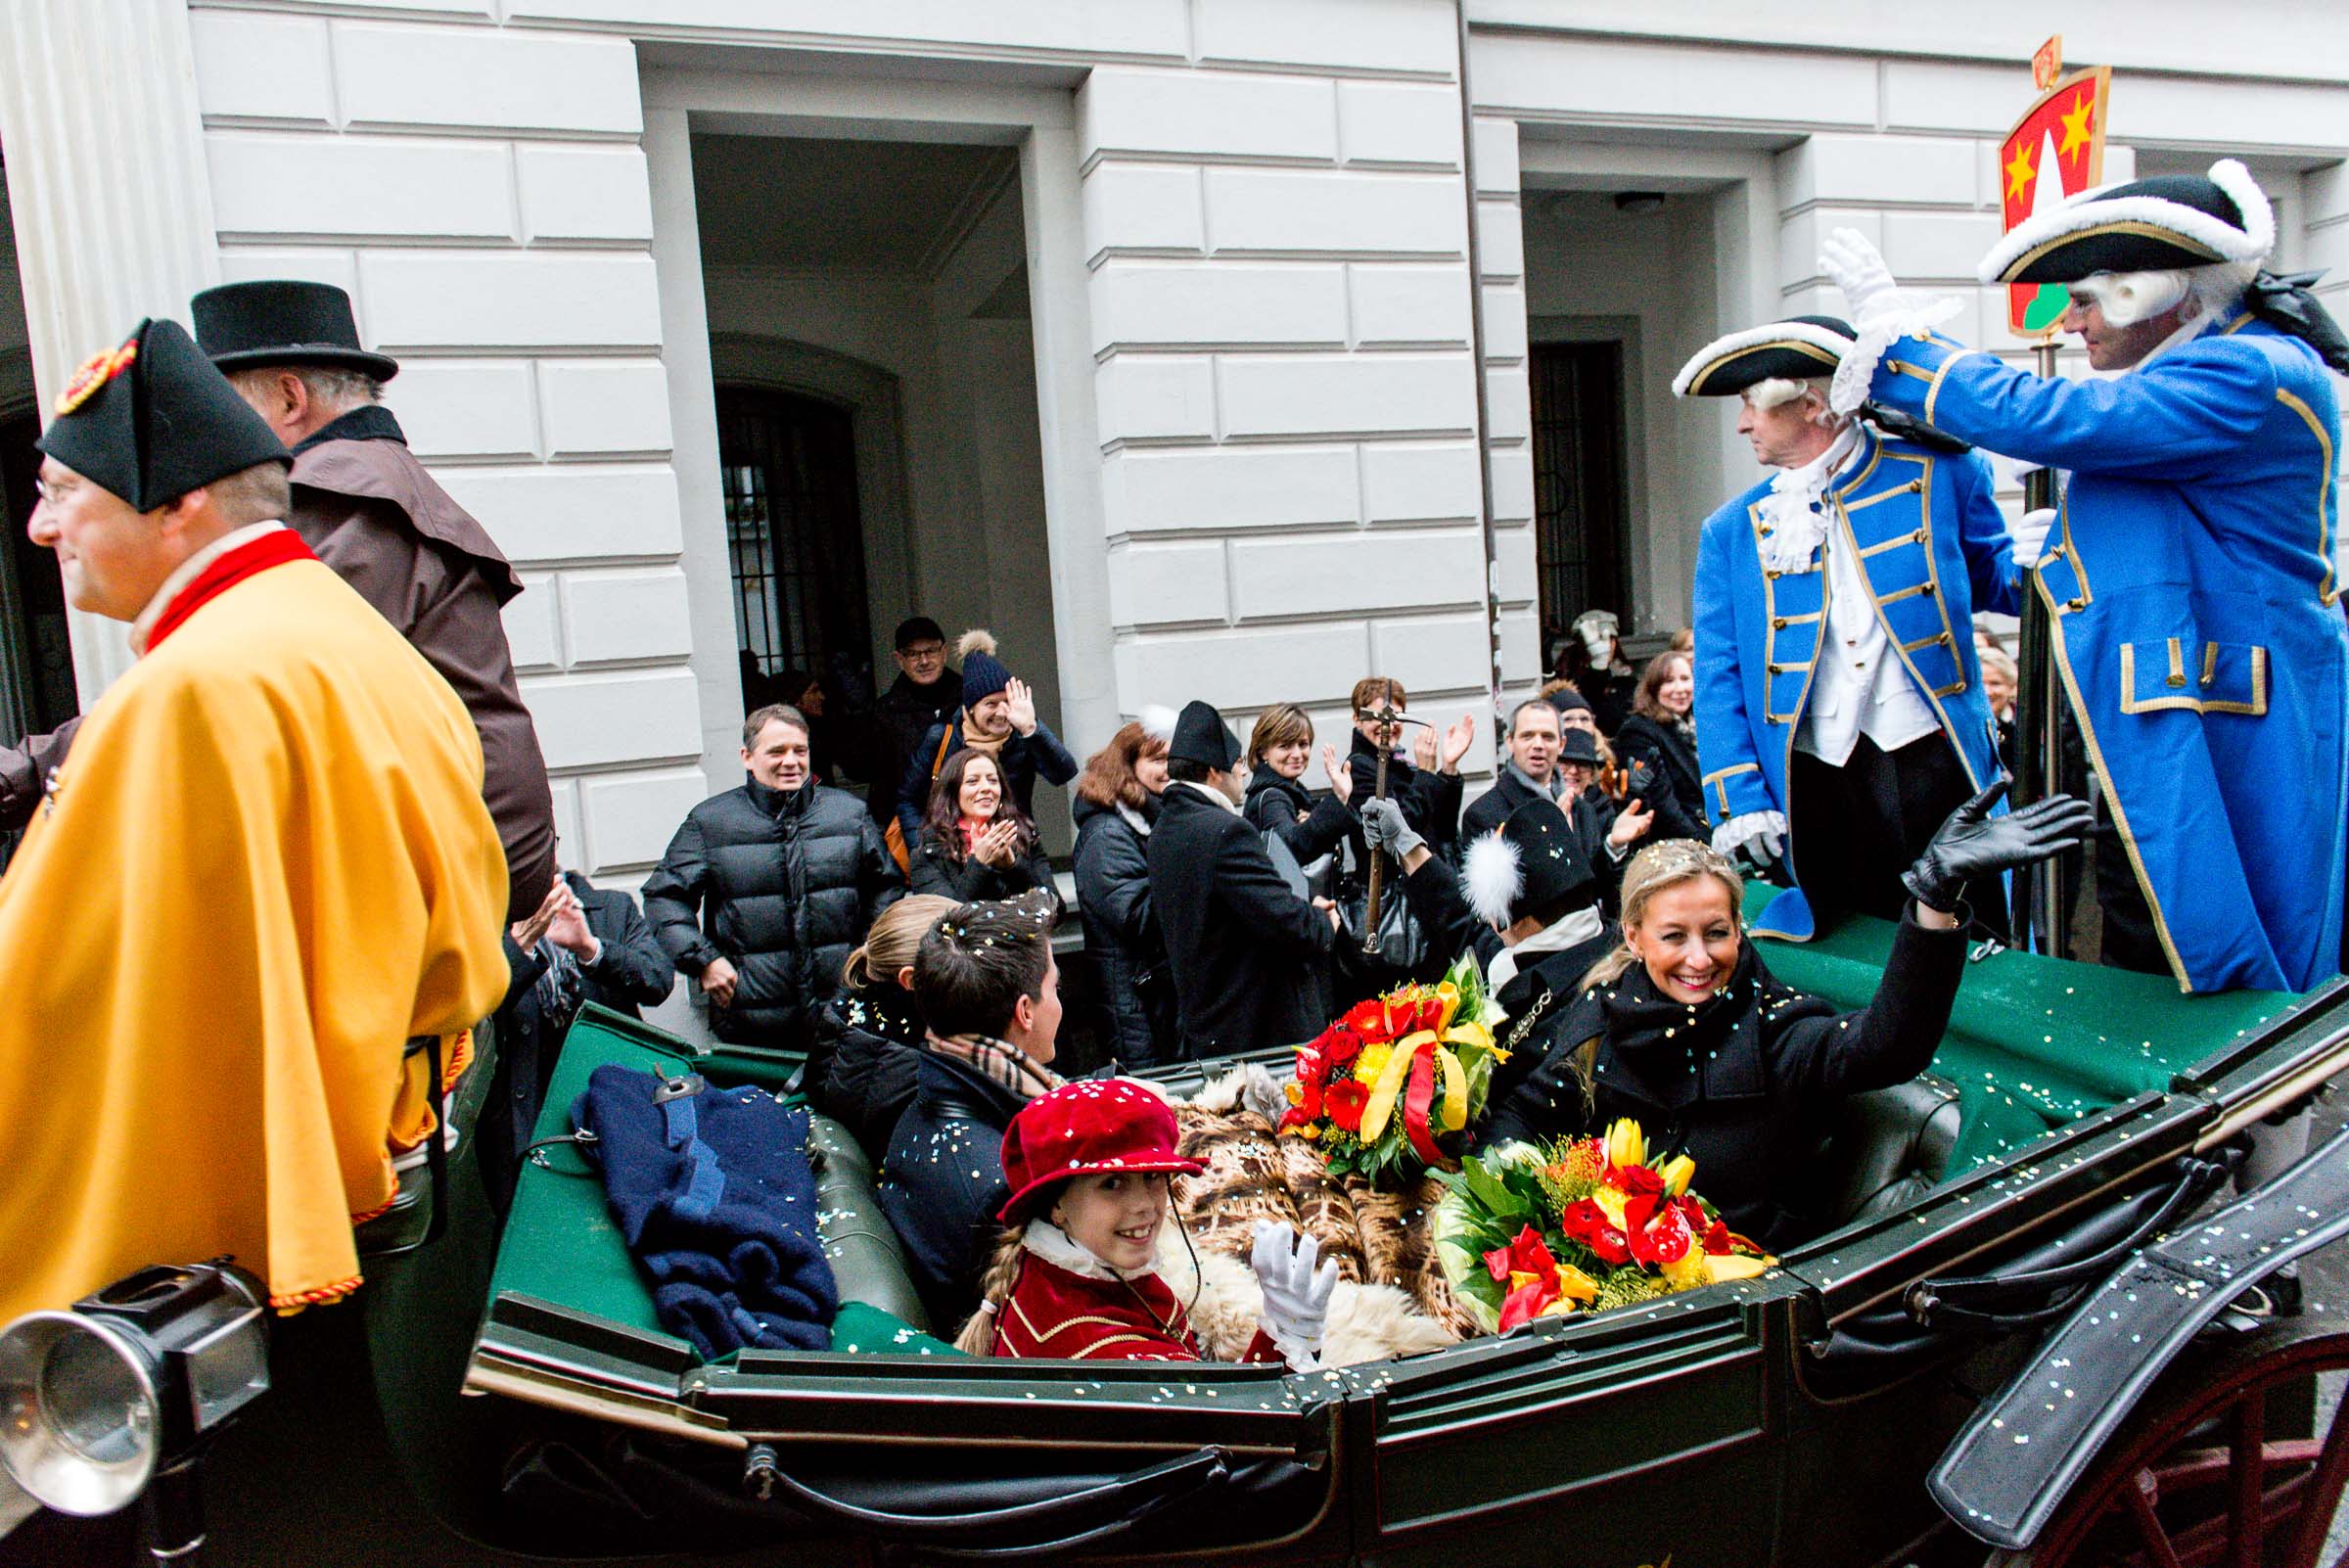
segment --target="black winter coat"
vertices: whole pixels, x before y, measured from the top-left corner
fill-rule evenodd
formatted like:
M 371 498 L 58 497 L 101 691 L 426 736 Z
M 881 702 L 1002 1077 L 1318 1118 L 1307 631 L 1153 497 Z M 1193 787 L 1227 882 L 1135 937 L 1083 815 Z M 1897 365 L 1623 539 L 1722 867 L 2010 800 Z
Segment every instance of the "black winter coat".
M 960 707 L 962 677 L 949 669 L 928 687 L 918 686 L 901 672 L 880 697 L 868 721 L 870 727 L 864 743 L 868 807 L 877 825 L 884 827 L 893 819 L 911 756 L 924 734 L 948 721 Z
M 843 965 L 877 914 L 904 893 L 898 870 L 861 802 L 846 792 L 811 783 L 786 795 L 753 780 L 694 807 L 642 890 L 647 914 L 678 972 L 697 977 L 713 959 L 727 957 L 739 974 L 733 1005 L 712 1009 L 712 1028 L 727 1042 L 804 1047 L 814 1006 L 840 990 Z
M 1038 775 L 1055 784 L 1064 785 L 1076 777 L 1080 764 L 1049 728 L 1039 722 L 1034 736 L 1008 735 L 996 755 L 1005 786 L 1024 813 L 1034 819 L 1034 789 Z M 922 816 L 927 807 L 937 765 L 963 747 L 963 715 L 958 712 L 948 723 L 935 724 L 923 734 L 906 762 L 896 808 L 903 835 L 909 846 L 918 841 Z
M 1086 953 L 1095 959 L 1113 1023 L 1116 1058 L 1128 1069 L 1169 1063 L 1181 1059 L 1166 943 L 1154 913 L 1145 837 L 1120 810 L 1080 798 L 1076 804 L 1075 884 Z M 1161 806 L 1155 796 L 1143 813 L 1145 823 L 1154 824 Z
M 1822 1000 L 1792 991 L 1773 977 L 1750 941 L 1727 989 L 1693 1007 L 1666 999 L 1636 964 L 1609 989 L 1588 989 L 1546 1028 L 1539 1067 L 1505 1099 L 1497 1093 L 1481 1143 L 1595 1132 L 1628 1116 L 1641 1123 L 1651 1148 L 1680 1144 L 1696 1162 L 1695 1189 L 1719 1208 L 1732 1228 L 1777 1251 L 1816 1234 L 1823 1222 L 1800 1187 L 1803 1172 L 1820 1147 L 1829 1111 L 1845 1096 L 1905 1082 L 1927 1070 L 1943 1038 L 1966 959 L 1965 932 L 1926 930 L 1905 915 L 1869 1008 L 1838 1017 Z M 1589 1109 L 1574 1058 L 1596 1038 Z
M 1704 803 L 1702 779 L 1696 749 L 1678 724 L 1663 722 L 1635 714 L 1625 719 L 1614 740 L 1623 762 L 1645 761 L 1663 786 L 1650 791 L 1645 803 L 1656 815 L 1645 842 L 1683 838 L 1710 843 L 1711 828 Z
M 1331 794 L 1316 796 L 1298 781 L 1285 778 L 1262 766 L 1251 775 L 1242 812 L 1254 828 L 1276 835 L 1304 866 L 1335 851 L 1359 825 L 1350 807 Z
M 1033 888 L 1053 888 L 1051 865 L 1033 837 L 1025 854 L 1015 859 L 1008 868 L 998 870 L 974 856 L 955 857 L 931 827 L 925 825 L 910 856 L 910 891 L 919 894 L 934 894 L 964 902 L 1010 899 Z
M 1000 1151 L 1003 1132 L 1025 1102 L 1018 1094 L 957 1059 L 925 1049 L 917 1057 L 915 1095 L 897 1122 L 880 1174 L 878 1200 L 905 1250 L 908 1270 L 934 1325 L 949 1337 L 977 1306 L 979 1279 L 1000 1228 L 996 1216 L 1011 1194 L 1002 1173 Z
M 1236 812 L 1189 783 L 1170 784 L 1147 852 L 1152 901 L 1168 945 L 1183 1040 L 1194 1057 L 1218 1056 L 1306 1041 L 1326 1027 L 1329 1009 L 1320 978 L 1334 936 L 1327 914 L 1294 895 L 1267 855 L 1261 834 Z
M 1606 843 L 1617 813 L 1616 806 L 1594 787 L 1564 804 L 1578 839 L 1599 882 L 1600 902 L 1612 919 L 1625 864 L 1643 843 L 1657 836 L 1653 828 L 1642 840 L 1635 841 L 1618 859 Z M 1474 840 L 1498 828 L 1522 805 L 1541 798 L 1505 766 L 1495 786 L 1468 807 L 1462 818 L 1462 857 Z
M 1387 795 L 1401 806 L 1407 823 L 1426 840 L 1431 852 L 1444 858 L 1454 858 L 1458 839 L 1463 786 L 1459 774 L 1421 769 L 1399 756 L 1389 761 Z M 1378 757 L 1376 750 L 1357 727 L 1347 761 L 1353 780 L 1353 802 L 1358 805 L 1372 798 L 1375 791 Z
M 876 1162 L 885 1154 L 898 1119 L 914 1096 L 925 1027 L 910 993 L 891 981 L 838 995 L 818 1009 L 813 1026 L 814 1042 L 806 1082 L 819 1110 L 847 1127 Z

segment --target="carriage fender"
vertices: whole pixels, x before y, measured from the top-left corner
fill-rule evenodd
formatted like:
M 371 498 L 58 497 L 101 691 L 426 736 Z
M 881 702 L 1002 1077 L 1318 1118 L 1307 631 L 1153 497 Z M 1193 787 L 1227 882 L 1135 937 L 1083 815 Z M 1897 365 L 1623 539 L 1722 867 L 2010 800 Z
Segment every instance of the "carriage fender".
M 2040 1350 L 1955 1438 L 1927 1479 L 1931 1496 L 1958 1525 L 1986 1544 L 2011 1550 L 2028 1549 L 2102 1448 L 2172 1360 L 2245 1289 L 2293 1260 L 2349 1233 L 2349 1130 L 2342 1131 L 2267 1184 L 2138 1252 L 2086 1294 Z

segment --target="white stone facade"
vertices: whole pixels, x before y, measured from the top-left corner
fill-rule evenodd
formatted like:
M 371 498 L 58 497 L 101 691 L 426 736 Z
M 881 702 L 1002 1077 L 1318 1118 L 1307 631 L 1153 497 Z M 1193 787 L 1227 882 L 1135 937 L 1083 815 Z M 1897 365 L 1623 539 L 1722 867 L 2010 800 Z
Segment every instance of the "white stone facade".
M 1348 687 L 1372 669 L 1403 679 L 1425 717 L 1491 712 L 1497 648 L 1504 695 L 1538 678 L 1529 348 L 1607 321 L 1630 324 L 1634 597 L 1640 630 L 1681 623 L 1697 521 L 1754 471 L 1720 403 L 1676 404 L 1664 389 L 1682 355 L 1727 327 L 1841 303 L 1815 274 L 1819 234 L 1847 223 L 1875 237 L 1902 278 L 1980 301 L 1954 331 L 2019 352 L 1970 270 L 1998 229 L 1996 142 L 2025 103 L 2044 12 L 2004 0 L 1955 13 L 1870 7 L 1769 8 L 1777 36 L 1754 37 L 1750 5 L 1468 0 L 1474 146 L 1463 146 L 1459 11 L 1444 0 L 340 0 L 104 1 L 145 29 L 123 69 L 167 76 L 182 49 L 200 120 L 145 126 L 151 167 L 200 169 L 208 186 L 159 216 L 150 313 L 178 314 L 211 246 L 219 278 L 314 276 L 351 291 L 364 339 L 404 363 L 389 396 L 422 456 L 511 554 L 528 583 L 508 626 L 554 774 L 568 856 L 598 876 L 641 872 L 693 801 L 733 781 L 734 652 L 710 410 L 713 362 L 828 309 L 816 282 L 703 268 L 694 233 L 689 137 L 710 130 L 1014 146 L 1019 200 L 996 218 L 1001 265 L 1026 267 L 1032 325 L 964 341 L 920 374 L 966 389 L 977 421 L 999 387 L 1041 472 L 971 476 L 960 490 L 905 486 L 902 547 L 876 544 L 875 635 L 907 607 L 1012 629 L 1063 734 L 1082 755 L 1144 703 L 1205 696 L 1240 718 L 1270 701 L 1303 701 L 1341 746 Z M 2072 7 L 2067 53 L 2115 68 L 2108 179 L 2244 156 L 2279 204 L 2281 264 L 2349 266 L 2349 18 L 2264 4 L 2220 17 L 2175 0 Z M 109 126 L 41 113 L 58 94 L 23 72 L 110 69 L 110 57 L 34 46 L 77 27 L 78 0 L 28 0 L 0 113 L 36 382 L 51 392 L 94 342 L 85 320 L 129 286 L 91 301 L 71 269 L 32 264 L 71 217 L 54 171 L 112 166 Z M 1638 188 L 1670 194 L 1666 211 L 1607 230 L 1577 195 Z M 2268 13 L 2307 44 L 2286 54 L 2250 40 Z M 995 516 L 1042 517 L 1034 534 L 1008 534 Z M 1471 296 L 1470 214 L 1484 276 Z

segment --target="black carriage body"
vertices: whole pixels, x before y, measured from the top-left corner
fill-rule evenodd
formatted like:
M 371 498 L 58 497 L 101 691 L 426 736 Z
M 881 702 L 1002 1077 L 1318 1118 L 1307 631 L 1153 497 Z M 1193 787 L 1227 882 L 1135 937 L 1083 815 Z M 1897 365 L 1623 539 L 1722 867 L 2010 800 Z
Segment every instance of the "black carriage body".
M 889 1543 L 911 1554 L 1118 1562 L 1637 1565 L 1888 1562 L 1939 1517 L 1924 1476 L 2029 1344 L 2019 1336 L 1920 1330 L 1911 1310 L 1919 1282 L 2090 1257 L 2156 1219 L 2188 1160 L 2322 1084 L 2349 1054 L 2349 984 L 2305 996 L 2174 1002 L 2166 1064 L 2149 1055 L 2145 1088 L 2075 1114 L 1806 1247 L 1762 1275 L 1606 1314 L 1557 1318 L 1424 1356 L 1309 1375 L 1259 1367 L 997 1361 L 914 1354 L 746 1354 L 730 1364 L 701 1365 L 679 1342 L 551 1290 L 514 1289 L 512 1233 L 492 1290 L 485 1217 L 467 1162 L 457 1161 L 448 1238 L 377 1267 L 357 1308 L 295 1318 L 278 1347 L 278 1391 L 221 1442 L 214 1465 L 213 1561 L 304 1562 L 520 1562 L 516 1556 L 796 1564 L 868 1563 Z M 1969 1135 L 2025 1095 L 2048 1095 L 2038 1070 L 1952 1057 L 1939 1065 L 1968 1098 Z M 1856 1003 L 1873 984 L 1869 966 L 1824 944 L 1771 958 L 1792 983 Z M 618 1053 L 685 1049 L 640 1024 L 590 1014 L 566 1047 L 565 1078 Z M 1991 994 L 1984 1007 L 2004 1014 L 2095 973 L 2024 958 L 2036 991 Z M 591 1273 L 587 1241 L 540 1236 L 556 1285 Z M 696 1064 L 713 1081 L 780 1080 L 791 1064 L 734 1056 Z M 528 1204 L 530 1172 L 513 1225 L 544 1223 Z M 837 1260 L 846 1285 L 870 1260 Z

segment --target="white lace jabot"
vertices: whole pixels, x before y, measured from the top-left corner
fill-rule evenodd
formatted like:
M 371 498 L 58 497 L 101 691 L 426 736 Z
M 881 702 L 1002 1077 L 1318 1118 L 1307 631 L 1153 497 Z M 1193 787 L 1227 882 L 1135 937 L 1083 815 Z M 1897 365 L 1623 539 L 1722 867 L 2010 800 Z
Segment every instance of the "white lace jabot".
M 1761 503 L 1764 520 L 1771 530 L 1759 542 L 1762 565 L 1772 571 L 1798 571 L 1807 567 L 1825 534 L 1829 514 L 1821 499 L 1839 470 L 1858 447 L 1860 427 L 1856 420 L 1849 423 L 1823 454 L 1799 468 L 1779 470 L 1770 481 L 1770 492 Z

